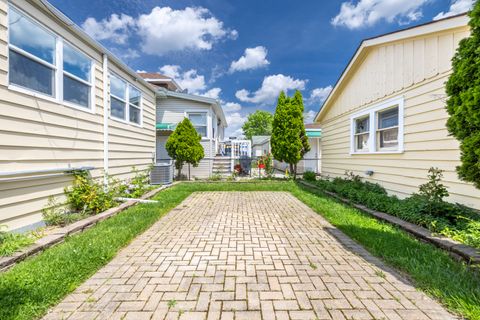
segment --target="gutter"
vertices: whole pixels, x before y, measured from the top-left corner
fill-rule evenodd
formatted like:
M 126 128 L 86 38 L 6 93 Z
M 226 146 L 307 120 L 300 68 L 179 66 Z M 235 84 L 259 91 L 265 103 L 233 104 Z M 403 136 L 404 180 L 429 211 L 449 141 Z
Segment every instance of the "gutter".
M 103 54 L 103 123 L 103 141 L 103 149 L 104 147 L 103 154 L 103 171 L 104 169 L 103 179 L 104 187 L 108 188 L 109 150 L 109 134 L 108 119 L 109 121 L 108 112 L 108 90 L 107 86 L 108 80 L 108 58 L 107 54 Z

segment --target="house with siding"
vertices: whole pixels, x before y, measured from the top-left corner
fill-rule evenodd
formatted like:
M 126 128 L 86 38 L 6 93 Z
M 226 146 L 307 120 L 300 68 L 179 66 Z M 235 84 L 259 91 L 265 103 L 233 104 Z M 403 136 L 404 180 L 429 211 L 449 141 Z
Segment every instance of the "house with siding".
M 93 178 L 107 180 L 107 176 L 122 179 L 131 178 L 133 165 L 140 170 L 146 170 L 155 162 L 161 152 L 156 151 L 157 137 L 160 132 L 156 117 L 161 113 L 160 121 L 176 122 L 167 116 L 176 113 L 176 109 L 160 111 L 159 106 L 175 105 L 182 101 L 192 113 L 182 113 L 196 123 L 199 131 L 206 132 L 204 142 L 206 150 L 213 152 L 215 143 L 222 135 L 226 122 L 217 101 L 176 92 L 181 89 L 173 79 L 144 77 L 137 74 L 54 7 L 44 0 L 0 0 L 0 113 L 0 224 L 12 230 L 31 229 L 42 224 L 41 211 L 50 196 L 62 199 L 65 187 L 72 183 L 72 170 L 88 170 Z
M 460 40 L 469 35 L 468 17 L 464 14 L 365 40 L 364 39 L 314 120 L 322 129 L 321 150 L 321 173 L 330 177 L 342 176 L 348 170 L 371 182 L 379 183 L 391 193 L 404 198 L 417 191 L 420 184 L 425 183 L 428 169 L 433 166 L 444 170 L 444 182 L 450 193 L 449 200 L 480 209 L 480 192 L 471 185 L 458 179 L 455 168 L 459 164 L 460 154 L 458 141 L 448 133 L 446 126 L 448 115 L 445 109 L 445 83 L 452 71 L 451 61 Z

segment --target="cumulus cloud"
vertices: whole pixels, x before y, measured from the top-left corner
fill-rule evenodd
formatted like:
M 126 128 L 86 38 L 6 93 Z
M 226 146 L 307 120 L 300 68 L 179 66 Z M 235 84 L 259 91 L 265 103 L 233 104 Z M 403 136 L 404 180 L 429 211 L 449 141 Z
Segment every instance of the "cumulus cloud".
M 329 86 L 321 88 L 316 88 L 311 91 L 310 96 L 307 101 L 309 104 L 318 103 L 322 103 L 325 101 L 332 90 L 333 89 L 331 85 L 329 85 Z
M 266 59 L 267 53 L 267 49 L 262 46 L 258 46 L 254 48 L 247 48 L 242 56 L 237 60 L 232 62 L 229 71 L 231 73 L 238 71 L 243 71 L 248 70 L 255 69 L 267 66 L 270 62 Z
M 82 25 L 83 29 L 96 40 L 108 40 L 118 44 L 125 44 L 132 33 L 140 37 L 140 47 L 143 53 L 155 55 L 163 55 L 171 51 L 192 50 L 210 50 L 215 43 L 223 39 L 234 39 L 238 38 L 238 32 L 224 27 L 223 22 L 214 17 L 209 10 L 201 7 L 189 7 L 179 10 L 175 10 L 170 7 L 160 7 L 156 6 L 150 13 L 141 15 L 135 18 L 125 14 L 113 14 L 108 18 L 98 21 L 92 17 L 87 18 Z
M 92 17 L 87 18 L 83 23 L 82 27 L 85 31 L 87 33 L 95 39 L 98 40 L 108 40 L 114 42 L 118 44 L 124 44 L 128 38 L 130 33 L 131 28 L 134 28 L 136 23 L 134 18 L 128 15 L 124 14 L 112 14 L 109 18 L 105 18 L 99 21 Z
M 202 96 L 215 99 L 220 99 L 221 88 L 215 87 L 205 92 L 200 94 Z
M 178 51 L 187 49 L 200 50 L 210 50 L 214 43 L 224 38 L 236 38 L 239 34 L 234 30 L 229 30 L 224 27 L 223 22 L 212 16 L 209 10 L 201 7 L 187 7 L 182 10 L 175 10 L 169 7 L 156 7 L 148 14 L 140 15 L 137 21 L 138 33 L 142 39 L 142 51 L 148 54 L 157 55 L 162 55 L 171 51 Z
M 304 123 L 313 123 L 316 113 L 314 110 L 310 110 L 304 113 Z
M 226 129 L 225 136 L 227 137 L 236 136 L 234 137 L 239 137 L 243 136 L 243 131 L 242 127 L 245 122 L 247 119 L 247 117 L 239 112 L 231 112 L 233 113 L 228 113 L 226 114 L 226 118 L 228 125 Z
M 330 22 L 335 26 L 343 26 L 352 29 L 356 29 L 373 25 L 379 21 L 384 20 L 390 23 L 395 22 L 401 25 L 409 23 L 418 20 L 423 16 L 422 9 L 423 6 L 431 0 L 411 0 L 407 1 L 403 0 L 359 0 L 356 4 L 352 1 L 342 3 L 340 11 Z
M 228 102 L 223 104 L 223 109 L 225 113 L 233 112 L 237 112 L 241 110 L 242 108 L 240 104 L 233 102 Z
M 267 76 L 263 79 L 262 86 L 258 90 L 254 92 L 250 92 L 246 89 L 242 89 L 236 92 L 235 96 L 242 102 L 248 102 L 255 103 L 263 105 L 267 104 L 274 103 L 278 96 L 281 91 L 296 90 L 294 89 L 303 90 L 306 84 L 307 80 L 295 79 L 289 76 L 281 74 Z
M 466 12 L 472 9 L 473 6 L 475 2 L 475 0 L 453 0 L 450 6 L 448 11 L 444 12 L 443 11 L 436 15 L 432 20 L 436 20 L 452 16 Z
M 165 65 L 160 68 L 160 72 L 165 75 L 174 79 L 183 89 L 187 89 L 189 93 L 197 94 L 202 91 L 206 89 L 205 77 L 198 74 L 196 69 L 191 69 L 187 71 L 183 72 L 179 65 Z

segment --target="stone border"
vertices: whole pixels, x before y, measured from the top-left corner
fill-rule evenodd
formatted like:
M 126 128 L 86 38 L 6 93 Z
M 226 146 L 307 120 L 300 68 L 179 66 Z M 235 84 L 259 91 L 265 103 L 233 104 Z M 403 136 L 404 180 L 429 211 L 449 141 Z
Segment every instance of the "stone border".
M 131 200 L 132 201 L 125 202 L 116 207 L 112 208 L 100 213 L 75 222 L 64 227 L 55 228 L 49 231 L 47 235 L 38 239 L 31 245 L 25 248 L 24 248 L 10 256 L 0 257 L 0 272 L 6 271 L 14 265 L 30 256 L 34 255 L 58 243 L 63 242 L 64 238 L 70 235 L 81 232 L 108 218 L 113 216 L 132 206 L 136 205 L 139 201 Z M 150 191 L 141 196 L 140 199 L 143 200 L 151 198 L 161 191 L 167 189 L 175 184 L 165 185 Z
M 370 209 L 363 205 L 359 205 L 332 192 L 324 190 L 315 185 L 302 180 L 298 180 L 299 183 L 311 188 L 319 190 L 324 193 L 335 198 L 336 199 L 376 218 L 394 225 L 397 226 L 418 238 L 424 241 L 432 244 L 439 248 L 446 250 L 451 256 L 458 259 L 459 257 L 469 264 L 480 264 L 480 250 L 470 246 L 461 243 L 444 236 L 437 236 L 435 235 L 427 229 L 388 214 Z

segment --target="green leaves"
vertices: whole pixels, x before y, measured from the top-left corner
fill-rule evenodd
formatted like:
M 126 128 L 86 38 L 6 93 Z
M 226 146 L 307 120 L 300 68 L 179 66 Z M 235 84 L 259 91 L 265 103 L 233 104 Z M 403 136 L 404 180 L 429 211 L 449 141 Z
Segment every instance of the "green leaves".
M 242 127 L 243 132 L 248 140 L 251 140 L 252 136 L 263 135 L 267 136 L 272 134 L 273 115 L 269 112 L 261 110 L 258 110 L 253 113 L 248 115 L 247 120 Z
M 188 118 L 186 118 L 178 124 L 174 132 L 171 134 L 166 143 L 166 149 L 170 157 L 176 161 L 175 163 L 179 176 L 184 163 L 189 163 L 196 167 L 198 166 L 200 161 L 204 158 L 204 149 L 200 142 L 202 137 L 197 132 Z
M 450 116 L 447 122 L 447 127 L 450 133 L 460 141 L 461 159 L 461 165 L 457 167 L 457 171 L 459 178 L 465 181 L 474 183 L 477 188 L 480 188 L 480 49 L 480 2 L 477 2 L 470 14 L 471 36 L 461 41 L 452 62 L 453 71 L 446 85 L 446 91 L 448 96 L 447 107 L 447 111 Z
M 303 121 L 303 112 L 304 110 L 302 94 L 297 90 L 293 98 L 287 97 L 283 91 L 280 94 L 278 100 L 273 122 L 272 137 L 271 136 L 272 154 L 276 160 L 288 163 L 293 169 L 294 178 L 296 174 L 296 165 L 310 149 Z

